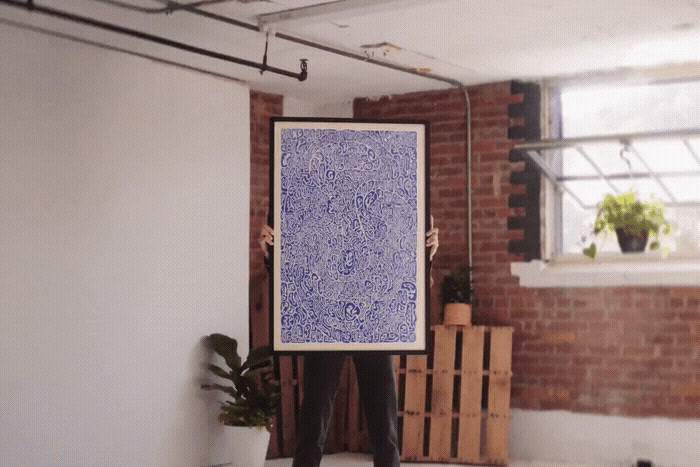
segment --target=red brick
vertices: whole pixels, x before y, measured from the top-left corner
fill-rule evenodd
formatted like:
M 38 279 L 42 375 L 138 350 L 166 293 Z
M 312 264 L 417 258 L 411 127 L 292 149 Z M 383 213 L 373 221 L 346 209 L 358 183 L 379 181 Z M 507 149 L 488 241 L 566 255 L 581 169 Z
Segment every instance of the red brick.
M 694 338 L 700 334 L 700 288 L 632 287 L 597 289 L 520 289 L 509 271 L 511 261 L 522 261 L 522 255 L 507 253 L 507 239 L 519 238 L 523 234 L 507 230 L 507 216 L 525 214 L 522 208 L 508 208 L 508 195 L 522 193 L 522 186 L 514 187 L 509 184 L 510 172 L 523 169 L 523 163 L 510 163 L 507 156 L 513 142 L 506 139 L 508 126 L 522 124 L 524 119 L 508 119 L 508 104 L 522 101 L 523 95 L 511 95 L 509 82 L 470 87 L 473 112 L 472 126 L 475 152 L 472 177 L 474 241 L 474 283 L 478 296 L 474 309 L 475 320 L 486 322 L 506 322 L 516 326 L 516 334 L 527 331 L 528 337 L 515 341 L 513 392 L 513 406 L 524 408 L 552 407 L 606 414 L 652 414 L 676 417 L 700 417 L 699 396 L 672 394 L 674 385 L 682 375 L 700 371 L 698 343 Z M 440 206 L 439 215 L 448 220 L 441 229 L 440 267 L 447 270 L 466 259 L 466 190 L 448 191 L 464 186 L 466 164 L 464 151 L 465 131 L 463 93 L 455 89 L 354 101 L 355 117 L 408 118 L 423 111 L 433 124 L 433 143 L 441 146 L 433 156 L 434 176 L 441 177 L 431 196 L 433 207 Z M 611 377 L 610 371 L 620 371 L 620 381 L 607 380 L 603 386 L 592 379 L 593 370 Z M 574 342 L 544 342 L 566 332 L 573 333 Z M 554 381 L 570 393 L 570 397 L 553 398 Z M 543 368 L 551 368 L 536 378 L 529 374 L 531 368 L 542 373 Z M 669 381 L 661 381 L 658 375 L 661 370 Z M 637 379 L 625 380 L 629 372 Z M 449 242 L 442 234 L 450 231 Z M 546 375 L 553 368 L 555 375 Z

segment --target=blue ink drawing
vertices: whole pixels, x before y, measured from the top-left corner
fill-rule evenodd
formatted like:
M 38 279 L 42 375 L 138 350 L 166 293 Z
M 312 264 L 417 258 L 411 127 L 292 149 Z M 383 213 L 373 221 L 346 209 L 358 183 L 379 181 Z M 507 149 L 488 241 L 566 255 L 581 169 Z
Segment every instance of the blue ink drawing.
M 417 301 L 416 267 L 417 197 L 417 135 L 415 131 L 376 131 L 320 129 L 283 129 L 281 133 L 280 238 L 281 342 L 286 343 L 406 343 L 416 341 Z

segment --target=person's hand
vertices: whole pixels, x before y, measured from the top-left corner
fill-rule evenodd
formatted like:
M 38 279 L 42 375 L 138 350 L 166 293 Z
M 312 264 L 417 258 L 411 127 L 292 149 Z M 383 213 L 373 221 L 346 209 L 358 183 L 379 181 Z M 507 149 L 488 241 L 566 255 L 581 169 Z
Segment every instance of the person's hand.
M 269 225 L 264 225 L 261 230 L 259 239 L 259 243 L 266 259 L 269 257 L 268 245 L 274 246 L 274 231 Z
M 435 254 L 438 248 L 439 244 L 439 240 L 438 236 L 439 232 L 439 229 L 434 227 L 434 219 L 431 214 L 431 228 L 426 234 L 426 247 L 430 247 L 429 260 L 432 261 Z
M 439 232 L 439 229 L 434 227 L 434 219 L 431 214 L 431 228 L 426 234 L 426 247 L 430 247 L 429 260 L 432 261 L 435 254 L 439 246 L 439 240 L 438 236 Z M 432 287 L 434 283 L 432 275 L 432 266 L 431 264 L 430 277 L 430 286 Z

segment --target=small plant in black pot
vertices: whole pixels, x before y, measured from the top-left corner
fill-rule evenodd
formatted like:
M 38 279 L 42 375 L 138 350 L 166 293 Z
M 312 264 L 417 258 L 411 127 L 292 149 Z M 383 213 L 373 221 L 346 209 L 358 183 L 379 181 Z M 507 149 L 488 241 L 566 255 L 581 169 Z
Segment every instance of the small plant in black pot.
M 471 325 L 471 307 L 473 295 L 473 290 L 471 280 L 471 271 L 468 265 L 459 265 L 454 269 L 452 273 L 444 277 L 441 285 L 440 298 L 444 313 L 443 318 L 443 324 Z
M 608 193 L 599 206 L 593 230 L 594 237 L 602 233 L 615 232 L 617 237 L 620 248 L 623 253 L 642 252 L 646 249 L 648 240 L 652 238 L 649 249 L 654 250 L 659 248 L 659 236 L 670 234 L 671 226 L 664 216 L 664 207 L 662 202 L 653 200 L 647 202 L 639 200 L 637 195 L 633 190 L 615 196 Z M 582 253 L 592 259 L 597 256 L 598 248 L 594 241 Z

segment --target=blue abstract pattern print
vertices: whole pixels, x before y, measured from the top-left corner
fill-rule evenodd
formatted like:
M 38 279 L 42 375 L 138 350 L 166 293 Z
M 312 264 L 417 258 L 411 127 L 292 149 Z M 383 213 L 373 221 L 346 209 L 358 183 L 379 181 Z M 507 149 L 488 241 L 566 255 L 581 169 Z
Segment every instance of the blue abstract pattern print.
M 322 129 L 283 129 L 281 133 L 280 233 L 281 342 L 286 343 L 370 343 L 416 342 L 416 306 L 417 156 L 416 152 L 417 136 L 414 131 L 378 131 Z

